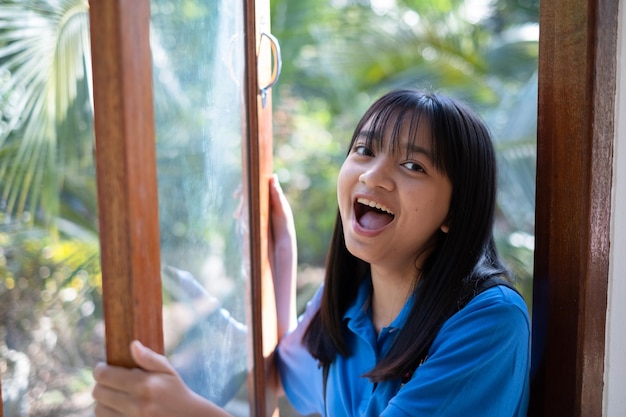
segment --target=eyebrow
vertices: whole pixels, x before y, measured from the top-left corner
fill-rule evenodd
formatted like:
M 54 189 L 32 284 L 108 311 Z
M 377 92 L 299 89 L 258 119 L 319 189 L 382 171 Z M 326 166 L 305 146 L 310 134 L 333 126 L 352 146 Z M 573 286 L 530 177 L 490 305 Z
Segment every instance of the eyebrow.
M 428 149 L 421 146 L 415 144 L 411 144 L 407 149 L 409 154 L 419 153 L 425 155 L 428 159 L 432 161 L 433 160 L 433 156 L 432 152 Z
M 427 157 L 430 161 L 434 161 L 433 154 L 431 150 L 422 146 L 418 145 L 414 143 L 408 144 L 406 142 L 398 144 L 398 149 L 405 149 L 408 154 L 422 154 Z M 377 139 L 382 139 L 376 133 L 375 131 L 367 130 L 361 130 L 357 135 L 356 140 L 363 138 L 368 140 Z
M 376 136 L 374 131 L 367 130 L 361 130 L 357 135 L 356 137 L 357 139 L 361 137 L 363 137 L 367 139 L 371 139 L 375 137 Z

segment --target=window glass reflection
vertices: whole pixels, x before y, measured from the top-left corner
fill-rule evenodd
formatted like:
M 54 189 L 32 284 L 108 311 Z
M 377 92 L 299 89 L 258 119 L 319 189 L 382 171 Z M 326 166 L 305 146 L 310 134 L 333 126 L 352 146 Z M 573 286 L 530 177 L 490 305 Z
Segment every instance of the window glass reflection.
M 243 76 L 243 13 L 241 4 L 225 0 L 210 2 L 153 0 L 151 5 L 152 13 L 151 43 L 154 62 L 154 88 L 156 120 L 161 244 L 163 268 L 164 308 L 164 328 L 166 352 L 186 383 L 198 393 L 238 414 L 248 414 L 247 396 L 241 392 L 249 369 L 246 324 L 246 302 L 248 270 L 245 260 L 246 213 L 242 205 L 242 140 L 244 129 L 242 80 Z

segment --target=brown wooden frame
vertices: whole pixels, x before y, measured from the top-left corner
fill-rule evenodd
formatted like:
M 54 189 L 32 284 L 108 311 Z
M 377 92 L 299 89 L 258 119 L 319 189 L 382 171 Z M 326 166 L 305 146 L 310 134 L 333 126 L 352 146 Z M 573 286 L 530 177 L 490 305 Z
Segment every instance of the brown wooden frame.
M 539 87 L 537 167 L 536 234 L 533 312 L 533 379 L 530 416 L 602 416 L 606 309 L 608 280 L 612 166 L 614 131 L 614 113 L 618 0 L 551 0 L 540 2 Z
M 269 229 L 269 180 L 272 174 L 272 127 L 271 92 L 268 92 L 264 107 L 260 95 L 260 80 L 264 80 L 271 70 L 267 50 L 260 51 L 261 32 L 269 32 L 269 0 L 246 0 L 244 10 L 245 34 L 245 87 L 247 127 L 247 142 L 243 149 L 244 170 L 249 198 L 249 222 L 251 302 L 252 314 L 251 318 L 253 367 L 251 382 L 250 399 L 254 416 L 263 417 L 269 414 L 277 415 L 276 404 L 267 402 L 267 376 L 264 364 L 273 351 L 277 341 L 277 334 L 274 292 L 268 255 Z
M 107 362 L 130 367 L 134 365 L 129 349 L 130 341 L 137 339 L 158 352 L 163 352 L 161 271 L 156 166 L 155 134 L 152 83 L 152 69 L 149 36 L 150 8 L 149 0 L 91 0 L 90 5 L 90 23 L 94 93 L 95 149 L 97 176 L 104 315 L 105 319 Z
M 149 38 L 150 0 L 92 0 L 90 7 L 94 86 L 96 145 L 104 309 L 106 328 L 107 362 L 130 367 L 134 366 L 128 347 L 131 340 L 138 339 L 158 352 L 163 352 L 161 284 L 153 97 L 152 92 L 152 71 Z M 266 408 L 273 409 L 273 404 L 266 404 L 264 363 L 276 344 L 275 302 L 268 257 L 269 195 L 268 185 L 272 167 L 271 94 L 265 107 L 261 106 L 259 93 L 257 53 L 261 29 L 269 29 L 269 1 L 246 0 L 244 9 L 246 62 L 246 117 L 247 139 L 243 145 L 244 171 L 244 189 L 248 193 L 251 290 L 251 307 L 252 355 L 255 363 L 250 393 L 255 416 L 265 416 Z M 255 7 L 257 3 L 263 6 L 258 11 Z

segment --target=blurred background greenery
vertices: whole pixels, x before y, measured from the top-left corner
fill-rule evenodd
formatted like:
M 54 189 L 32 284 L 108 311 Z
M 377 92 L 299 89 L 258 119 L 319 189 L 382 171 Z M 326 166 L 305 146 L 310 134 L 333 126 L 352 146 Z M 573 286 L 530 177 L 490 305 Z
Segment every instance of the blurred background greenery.
M 538 0 L 271 0 L 272 32 L 280 41 L 283 63 L 281 78 L 274 88 L 274 165 L 295 213 L 299 250 L 300 279 L 305 284 L 319 281 L 336 212 L 335 179 L 355 124 L 366 108 L 382 93 L 396 87 L 422 87 L 451 94 L 472 104 L 487 122 L 494 134 L 500 165 L 500 189 L 496 235 L 498 246 L 518 278 L 518 285 L 531 306 L 534 235 L 534 209 L 538 35 Z M 87 0 L 3 0 L 0 4 L 0 352 L 3 378 L 12 379 L 15 390 L 5 392 L 10 383 L 3 382 L 6 415 L 57 416 L 83 415 L 89 407 L 90 368 L 102 355 L 100 281 L 93 143 L 88 6 Z M 160 47 L 177 40 L 171 33 L 153 33 L 154 70 L 155 107 L 170 115 L 159 120 L 157 142 L 173 130 L 182 141 L 203 116 L 202 110 L 189 105 L 187 94 L 205 94 L 193 85 L 203 76 L 193 71 L 194 54 L 212 54 L 189 44 L 164 56 Z M 216 16 L 212 3 L 189 0 L 156 0 L 151 3 L 154 22 L 167 19 L 184 30 Z M 201 228 L 188 228 L 175 238 L 193 240 L 196 233 L 211 233 Z M 159 177 L 163 187 L 175 191 L 177 178 Z M 205 27 L 208 37 L 214 28 Z

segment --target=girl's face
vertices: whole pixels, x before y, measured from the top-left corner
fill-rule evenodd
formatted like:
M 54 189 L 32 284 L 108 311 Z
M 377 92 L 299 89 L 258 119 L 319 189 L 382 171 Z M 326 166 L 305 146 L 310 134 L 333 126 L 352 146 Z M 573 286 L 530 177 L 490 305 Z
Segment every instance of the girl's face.
M 450 204 L 452 185 L 447 176 L 437 170 L 432 159 L 430 129 L 427 122 L 420 123 L 416 137 L 408 137 L 408 126 L 403 126 L 399 135 L 399 146 L 389 147 L 391 129 L 387 129 L 382 138 L 375 136 L 368 146 L 369 121 L 358 135 L 339 173 L 337 190 L 339 207 L 347 249 L 355 256 L 371 264 L 372 269 L 381 268 L 414 277 L 416 268 L 420 268 L 426 256 L 431 252 L 436 233 L 440 230 L 448 232 L 446 221 Z

